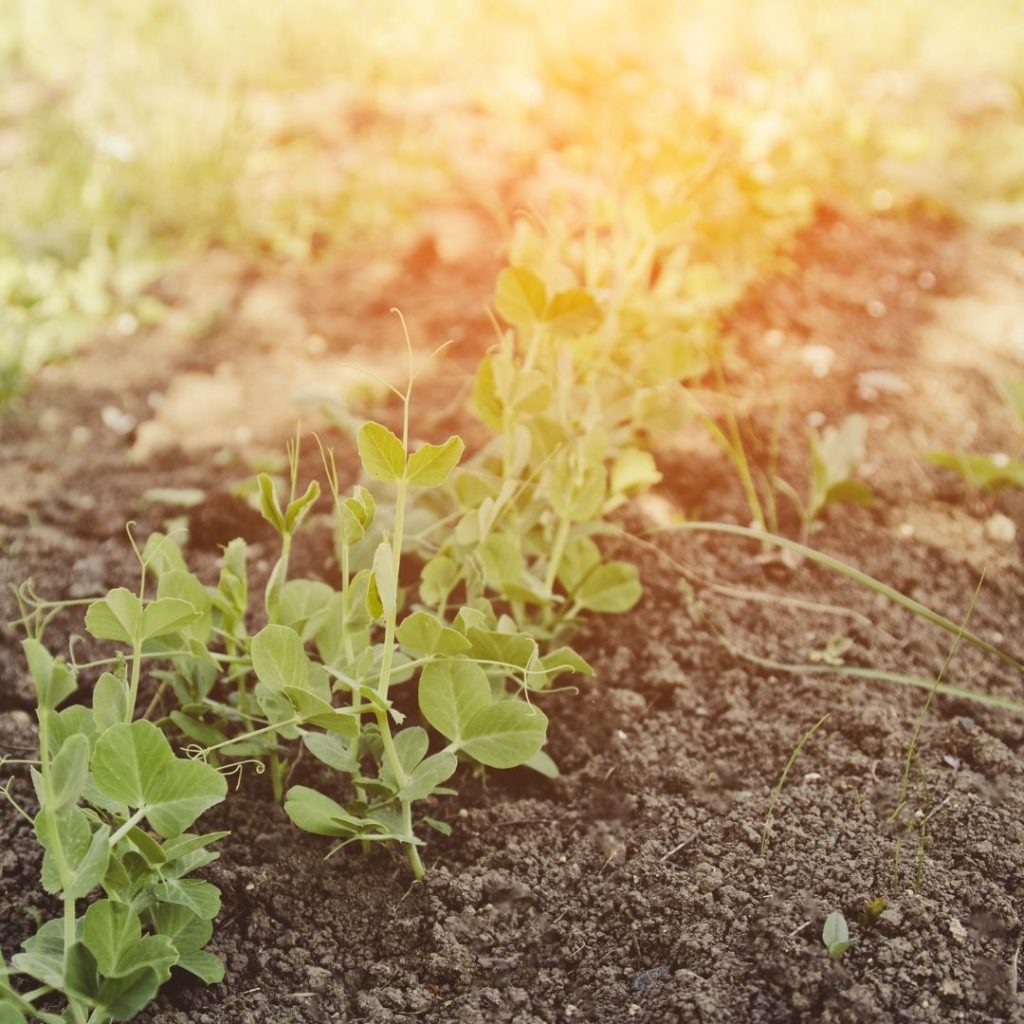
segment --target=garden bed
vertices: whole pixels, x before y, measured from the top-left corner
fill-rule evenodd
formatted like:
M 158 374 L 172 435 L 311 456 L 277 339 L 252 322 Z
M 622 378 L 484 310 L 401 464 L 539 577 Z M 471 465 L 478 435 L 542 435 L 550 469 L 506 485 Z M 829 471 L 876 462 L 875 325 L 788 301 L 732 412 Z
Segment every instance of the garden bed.
M 459 776 L 459 797 L 435 808 L 455 831 L 427 847 L 427 879 L 414 884 L 400 855 L 349 849 L 324 862 L 329 842 L 298 831 L 268 799 L 266 780 L 250 772 L 206 824 L 233 830 L 206 874 L 225 894 L 211 949 L 226 960 L 225 982 L 208 988 L 178 976 L 140 1020 L 155 1024 L 350 1022 L 990 1021 L 1024 1019 L 1017 993 L 1017 959 L 1024 920 L 1024 718 L 963 699 L 939 697 L 923 720 L 910 802 L 892 822 L 923 690 L 765 666 L 820 665 L 833 639 L 849 640 L 845 664 L 933 677 L 941 670 L 951 639 L 850 581 L 733 538 L 675 531 L 648 535 L 662 553 L 622 540 L 618 556 L 640 560 L 646 596 L 629 615 L 592 620 L 576 644 L 598 673 L 574 694 L 546 698 L 551 752 L 563 774 L 553 782 L 526 771 Z M 460 343 L 435 372 L 427 415 L 463 424 L 460 368 L 473 365 L 491 338 L 485 318 L 459 319 L 488 300 L 493 268 L 442 266 L 428 253 L 411 253 L 405 262 L 356 275 L 343 266 L 291 281 L 217 257 L 168 286 L 181 317 L 217 312 L 203 343 L 183 346 L 170 328 L 145 340 L 112 338 L 91 348 L 72 367 L 54 366 L 3 427 L 0 580 L 14 584 L 31 575 L 48 597 L 88 597 L 136 578 L 123 521 L 134 518 L 140 537 L 179 510 L 140 497 L 153 488 L 202 488 L 209 500 L 190 513 L 190 560 L 203 576 L 232 535 L 247 536 L 267 573 L 276 554 L 271 536 L 230 486 L 251 472 L 252 452 L 289 436 L 288 414 L 261 400 L 259 382 L 273 381 L 274 398 L 332 378 L 340 359 L 386 370 L 381 345 L 400 348 L 387 306 L 400 301 L 425 349 L 460 329 Z M 1020 373 L 1024 358 L 1024 258 L 1019 238 L 993 240 L 924 219 L 851 220 L 826 210 L 796 244 L 794 266 L 746 297 L 730 324 L 738 342 L 729 369 L 751 423 L 769 425 L 780 401 L 786 416 L 781 475 L 798 481 L 806 466 L 806 418 L 819 410 L 831 424 L 858 410 L 872 426 L 866 477 L 878 495 L 873 508 L 833 508 L 811 543 L 961 622 L 982 572 L 986 574 L 970 628 L 1020 654 L 1024 502 L 1016 492 L 985 500 L 920 460 L 929 448 L 1004 449 L 1014 428 L 991 382 Z M 750 515 L 725 459 L 694 428 L 656 441 L 665 482 L 628 514 L 631 526 L 650 529 L 674 513 L 746 525 Z M 6 803 L 0 809 L 0 947 L 8 956 L 51 910 L 38 888 L 38 851 L 29 827 Z M 13 628 L 3 627 L 0 660 L 0 751 L 17 757 L 33 747 L 32 702 Z M 946 682 L 1021 700 L 1020 677 L 966 645 L 953 658 Z M 826 915 L 843 911 L 857 943 L 833 961 L 820 940 Z M 764 841 L 773 788 L 802 736 L 828 714 L 790 770 Z M 294 332 L 289 357 L 251 337 L 254 322 Z M 314 531 L 295 571 L 311 573 L 328 561 Z M 205 416 L 229 395 L 237 413 L 217 422 Z M 174 404 L 200 412 L 186 434 Z M 54 628 L 51 647 L 77 626 L 67 617 Z M 14 605 L 4 593 L 0 619 L 13 619 Z M 27 804 L 31 788 L 19 777 L 14 790 Z

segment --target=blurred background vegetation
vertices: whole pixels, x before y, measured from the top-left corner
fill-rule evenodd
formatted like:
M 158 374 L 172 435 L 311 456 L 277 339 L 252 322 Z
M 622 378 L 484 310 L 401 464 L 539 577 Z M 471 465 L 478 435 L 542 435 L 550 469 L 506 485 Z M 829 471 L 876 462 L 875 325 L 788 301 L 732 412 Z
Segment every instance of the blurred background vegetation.
M 131 334 L 160 319 L 164 307 L 146 287 L 164 270 L 215 244 L 269 261 L 318 261 L 353 245 L 398 249 L 414 244 L 430 211 L 469 209 L 501 224 L 510 261 L 531 263 L 549 280 L 575 280 L 608 297 L 634 332 L 650 338 L 671 327 L 700 332 L 758 275 L 777 264 L 793 236 L 824 202 L 885 214 L 921 208 L 1001 231 L 1024 223 L 1024 0 L 689 0 L 565 0 L 557 5 L 539 0 L 264 0 L 6 0 L 0 7 L 0 404 L 12 397 L 44 362 L 63 357 L 102 329 Z

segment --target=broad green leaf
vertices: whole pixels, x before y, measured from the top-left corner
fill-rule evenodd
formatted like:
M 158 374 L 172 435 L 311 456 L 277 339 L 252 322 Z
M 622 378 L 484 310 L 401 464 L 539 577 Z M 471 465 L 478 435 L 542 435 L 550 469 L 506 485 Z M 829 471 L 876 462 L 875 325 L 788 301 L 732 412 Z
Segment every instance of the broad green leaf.
M 545 285 L 535 272 L 526 267 L 518 266 L 503 269 L 498 276 L 495 302 L 498 313 L 511 324 L 522 327 L 528 327 L 540 321 L 544 314 L 547 298 Z
M 11 964 L 16 970 L 24 972 L 46 985 L 59 991 L 63 987 L 64 947 L 63 920 L 56 919 L 45 922 L 33 936 L 24 942 L 22 947 L 24 951 L 11 957 Z
M 611 488 L 614 493 L 620 494 L 646 490 L 660 482 L 662 478 L 652 453 L 636 448 L 626 448 L 616 457 L 611 470 Z
M 479 473 L 469 470 L 460 470 L 453 479 L 454 490 L 460 505 L 466 509 L 475 509 L 487 498 L 495 499 L 498 494 L 498 486 L 489 478 Z
M 459 566 L 454 560 L 444 555 L 437 555 L 425 564 L 420 574 L 420 598 L 427 605 L 434 607 L 444 604 L 459 578 Z
M 202 762 L 177 759 L 160 730 L 149 721 L 140 720 L 111 726 L 97 741 L 92 760 L 93 777 L 100 790 L 109 797 L 144 811 L 153 829 L 166 839 L 180 834 L 207 809 L 225 798 L 226 782 L 215 769 Z
M 566 546 L 557 574 L 557 579 L 569 594 L 573 594 L 585 578 L 601 564 L 602 556 L 597 544 L 588 536 L 582 535 L 571 539 Z
M 473 658 L 479 661 L 489 661 L 524 669 L 528 667 L 537 650 L 537 642 L 527 634 L 519 633 L 511 634 L 471 627 L 466 634 L 472 644 L 471 653 Z
M 396 610 L 397 596 L 397 581 L 393 553 L 390 543 L 383 541 L 377 547 L 373 561 L 373 577 L 384 617 L 390 616 Z
M 350 743 L 345 742 L 341 736 L 325 733 L 305 733 L 303 737 L 303 743 L 314 757 L 337 771 L 352 775 L 358 774 L 358 761 Z
M 504 584 L 511 582 L 518 582 L 524 573 L 524 562 L 519 540 L 506 533 L 492 533 L 483 540 L 476 549 L 477 556 L 480 560 L 487 583 L 496 590 L 501 590 Z
M 38 706 L 45 709 L 55 709 L 77 689 L 76 673 L 60 659 L 54 658 L 39 640 L 33 639 L 24 639 L 22 645 L 36 692 Z
M 406 617 L 397 629 L 397 639 L 402 646 L 417 653 L 428 655 L 440 654 L 445 655 L 455 655 L 467 651 L 471 646 L 469 641 L 459 632 L 446 626 L 434 616 L 422 611 L 417 611 Z
M 519 700 L 504 700 L 480 710 L 466 724 L 461 749 L 467 754 L 486 766 L 501 769 L 514 767 L 530 760 L 542 747 L 546 739 L 547 718 L 539 709 Z
M 213 928 L 211 920 L 199 916 L 187 907 L 178 904 L 162 903 L 156 905 L 152 911 L 154 925 L 158 934 L 165 936 L 171 941 L 179 954 L 197 951 L 206 946 L 212 936 Z
M 80 808 L 72 807 L 59 816 L 51 817 L 44 808 L 35 816 L 34 826 L 37 839 L 44 850 L 41 881 L 45 891 L 54 895 L 62 890 L 61 878 L 54 853 L 57 839 L 59 840 L 64 859 L 70 868 L 78 864 L 88 851 L 92 836 L 92 830 L 86 815 Z
M 144 967 L 125 977 L 111 978 L 105 979 L 100 986 L 96 1002 L 113 1021 L 129 1021 L 135 1018 L 155 997 L 161 985 L 169 974 L 169 969 L 159 972 L 155 968 Z
M 278 693 L 288 686 L 302 687 L 308 677 L 310 661 L 305 652 L 301 637 L 294 630 L 283 625 L 272 624 L 265 627 L 252 639 L 251 652 L 253 667 L 259 681 Z
M 315 790 L 302 786 L 293 786 L 287 792 L 284 810 L 298 827 L 313 834 L 336 837 L 378 831 L 379 827 L 373 819 L 353 814 L 334 800 Z
M 548 330 L 561 335 L 575 337 L 594 331 L 600 325 L 602 318 L 601 310 L 591 294 L 584 289 L 575 288 L 556 293 L 544 309 L 543 319 Z
M 129 951 L 142 940 L 141 922 L 135 911 L 125 904 L 103 899 L 91 905 L 86 911 L 83 919 L 82 932 L 83 941 L 96 960 L 97 964 L 105 976 L 121 976 L 125 972 L 118 970 Z
M 153 894 L 159 902 L 176 904 L 187 908 L 203 919 L 214 919 L 220 911 L 221 902 L 219 890 L 212 884 L 203 880 L 187 879 L 168 879 L 153 886 Z
M 589 675 L 595 674 L 593 668 L 571 648 L 563 646 L 537 659 L 527 673 L 527 684 L 534 689 L 544 689 L 550 686 L 558 675 L 568 672 Z
M 146 606 L 142 617 L 140 639 L 144 641 L 154 639 L 177 632 L 197 622 L 201 617 L 201 613 L 188 601 L 176 598 L 166 597 L 155 600 Z
M 52 796 L 49 806 L 58 814 L 77 803 L 85 787 L 88 777 L 90 746 L 88 739 L 82 735 L 75 735 L 68 738 L 52 762 L 50 772 Z
M 90 1005 L 94 1006 L 100 985 L 98 966 L 95 958 L 83 942 L 76 940 L 66 952 L 63 990 L 66 994 Z
M 180 954 L 177 965 L 200 979 L 207 984 L 216 984 L 223 981 L 225 974 L 224 964 L 218 956 L 205 950 L 195 950 Z
M 386 483 L 394 483 L 403 478 L 406 467 L 406 456 L 401 440 L 392 432 L 382 425 L 371 421 L 363 424 L 357 433 L 357 445 L 361 464 L 369 477 Z
M 633 565 L 622 561 L 608 563 L 598 567 L 587 576 L 573 595 L 576 602 L 582 607 L 590 611 L 609 613 L 623 613 L 635 606 L 642 596 L 642 589 L 637 568 Z
M 462 440 L 457 436 L 451 436 L 443 445 L 424 444 L 409 457 L 406 473 L 409 484 L 420 487 L 437 487 L 443 484 L 461 459 L 465 446 Z
M 399 761 L 406 774 L 412 773 L 425 756 L 429 745 L 429 738 L 426 730 L 417 726 L 402 730 L 394 735 L 393 741 L 395 750 Z M 382 772 L 382 777 L 386 774 L 386 769 Z
M 192 605 L 198 613 L 196 620 L 185 627 L 188 635 L 196 638 L 204 643 L 209 640 L 212 630 L 212 598 L 210 592 L 191 572 L 172 571 L 161 576 L 157 592 L 158 598 L 174 598 L 185 601 Z
M 335 708 L 327 701 L 307 690 L 287 686 L 283 691 L 284 696 L 289 700 L 304 724 L 317 726 L 337 735 L 354 738 L 359 734 L 359 718 L 348 708 Z
M 110 856 L 110 827 L 102 824 L 92 836 L 89 846 L 82 857 L 71 864 L 73 872 L 72 879 L 66 888 L 68 897 L 74 899 L 84 898 L 102 882 L 106 874 Z
M 411 773 L 405 786 L 400 789 L 398 798 L 404 801 L 413 802 L 427 798 L 436 788 L 446 781 L 455 773 L 458 763 L 456 757 L 448 752 L 440 752 L 422 760 Z
M 286 582 L 281 589 L 277 611 L 277 622 L 302 636 L 308 622 L 322 612 L 336 592 L 327 584 L 321 581 L 305 579 L 293 579 Z
M 116 588 L 108 593 L 106 597 L 90 605 L 85 616 L 85 628 L 97 639 L 124 643 L 130 646 L 140 640 L 143 617 L 143 604 L 136 595 L 124 588 Z
M 124 681 L 112 673 L 106 672 L 98 679 L 93 695 L 93 711 L 96 728 L 101 733 L 114 724 L 126 721 L 128 713 L 128 697 Z
M 465 733 L 466 726 L 476 713 L 489 706 L 491 699 L 491 688 L 485 672 L 472 661 L 464 660 L 431 661 L 421 672 L 418 694 L 419 708 L 426 721 L 450 741 L 460 743 Z

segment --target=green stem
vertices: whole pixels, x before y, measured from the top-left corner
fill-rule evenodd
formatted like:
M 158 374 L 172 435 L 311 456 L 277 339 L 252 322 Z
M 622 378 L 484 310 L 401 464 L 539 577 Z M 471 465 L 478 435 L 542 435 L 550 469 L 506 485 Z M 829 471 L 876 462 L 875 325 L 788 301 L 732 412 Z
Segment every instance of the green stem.
M 141 677 L 142 653 L 142 643 L 136 643 L 133 647 L 131 655 L 131 672 L 127 704 L 125 722 L 131 723 L 134 717 Z
M 113 848 L 122 839 L 145 817 L 146 809 L 142 808 L 135 811 L 119 828 L 116 832 L 111 835 L 108 841 L 110 847 Z

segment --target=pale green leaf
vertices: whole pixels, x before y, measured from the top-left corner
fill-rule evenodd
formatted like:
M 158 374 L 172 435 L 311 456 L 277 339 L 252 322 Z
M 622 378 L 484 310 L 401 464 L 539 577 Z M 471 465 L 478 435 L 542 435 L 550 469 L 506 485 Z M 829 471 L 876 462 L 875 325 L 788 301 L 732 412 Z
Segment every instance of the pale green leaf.
M 547 718 L 539 709 L 518 700 L 504 700 L 480 710 L 467 722 L 460 746 L 464 752 L 486 766 L 501 769 L 514 767 L 530 760 L 542 747 L 546 739 Z
M 123 643 L 131 646 L 140 640 L 143 615 L 142 603 L 136 595 L 124 588 L 116 588 L 108 593 L 105 598 L 90 605 L 86 613 L 85 622 L 86 629 L 97 639 Z
M 623 613 L 635 606 L 642 596 L 642 588 L 637 567 L 625 562 L 611 562 L 595 569 L 586 577 L 573 595 L 576 602 L 582 607 L 590 611 L 609 613 Z
M 382 425 L 371 421 L 363 424 L 357 433 L 357 444 L 360 460 L 368 476 L 381 482 L 392 483 L 399 481 L 404 476 L 406 465 L 406 456 L 401 440 L 392 432 Z
M 419 708 L 426 721 L 450 741 L 460 743 L 464 735 L 466 726 L 476 713 L 488 706 L 491 700 L 490 684 L 484 671 L 474 662 L 466 660 L 434 661 L 427 665 L 421 674 L 418 693 Z
M 507 321 L 517 326 L 527 327 L 536 323 L 543 317 L 547 301 L 546 289 L 543 282 L 534 271 L 522 266 L 504 268 L 498 276 L 495 302 L 498 313 Z
M 308 677 L 310 661 L 305 652 L 301 637 L 294 630 L 283 625 L 273 624 L 265 627 L 252 639 L 251 652 L 253 668 L 259 680 L 272 690 L 280 692 L 287 686 L 302 686 Z
M 443 445 L 424 444 L 409 457 L 406 473 L 409 484 L 420 487 L 437 487 L 443 484 L 461 459 L 465 446 L 462 440 L 457 436 L 451 436 Z

